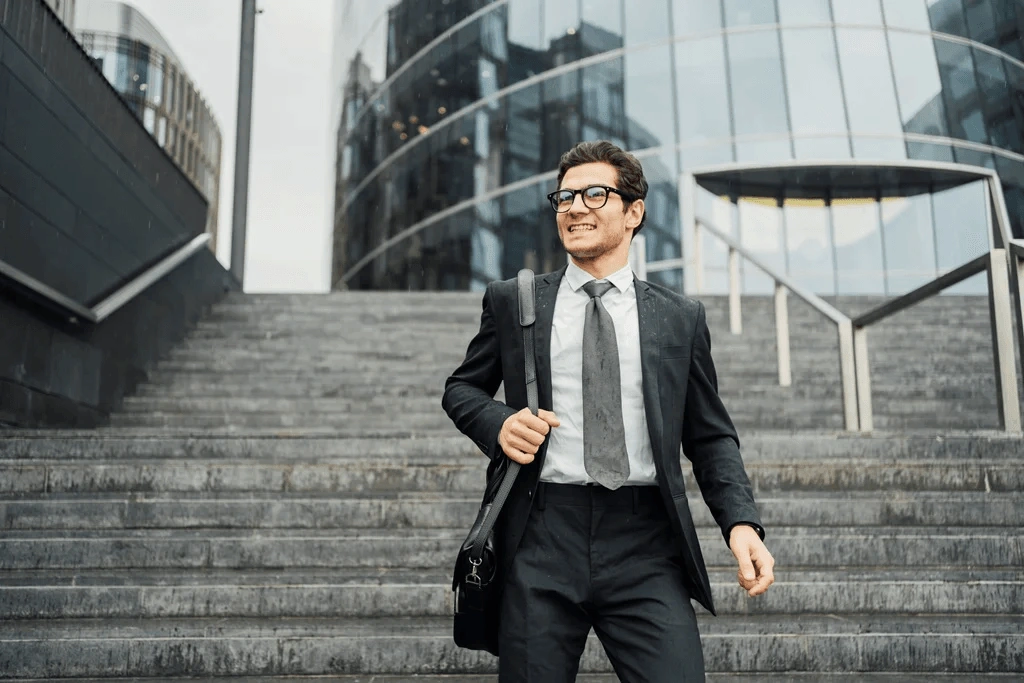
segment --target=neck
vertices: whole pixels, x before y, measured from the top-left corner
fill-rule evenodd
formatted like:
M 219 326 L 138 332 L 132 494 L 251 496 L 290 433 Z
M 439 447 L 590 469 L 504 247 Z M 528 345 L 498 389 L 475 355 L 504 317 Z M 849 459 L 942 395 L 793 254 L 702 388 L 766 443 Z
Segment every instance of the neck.
M 599 280 L 607 277 L 625 267 L 628 263 L 628 250 L 625 255 L 615 254 L 607 254 L 590 259 L 583 259 L 571 256 L 573 263 L 586 272 Z

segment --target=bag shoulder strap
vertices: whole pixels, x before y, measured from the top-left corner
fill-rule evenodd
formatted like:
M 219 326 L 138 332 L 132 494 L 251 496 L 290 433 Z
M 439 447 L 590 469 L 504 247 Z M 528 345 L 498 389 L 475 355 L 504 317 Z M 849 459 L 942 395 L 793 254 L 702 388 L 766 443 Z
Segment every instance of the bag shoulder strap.
M 523 334 L 525 362 L 525 372 L 528 406 L 533 414 L 537 415 L 539 411 L 539 403 L 534 335 L 534 325 L 536 317 L 535 288 L 535 277 L 532 269 L 521 269 L 518 274 L 518 291 L 520 322 Z M 483 554 L 485 543 L 509 494 L 521 467 L 519 463 L 510 460 L 501 484 L 479 529 L 470 551 L 471 560 L 479 561 Z M 508 457 L 500 453 L 498 457 Z

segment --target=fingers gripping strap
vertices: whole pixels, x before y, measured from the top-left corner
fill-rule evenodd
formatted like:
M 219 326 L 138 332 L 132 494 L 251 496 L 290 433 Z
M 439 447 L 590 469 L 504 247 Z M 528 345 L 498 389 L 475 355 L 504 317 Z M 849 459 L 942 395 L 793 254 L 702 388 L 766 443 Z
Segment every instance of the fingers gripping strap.
M 523 269 L 518 274 L 518 291 L 520 322 L 523 333 L 528 406 L 533 414 L 537 415 L 539 411 L 539 404 L 534 337 L 535 307 L 535 274 L 529 269 Z M 516 461 L 510 461 L 505 475 L 488 512 L 474 540 L 470 555 L 475 560 L 479 560 L 483 553 L 486 541 L 510 492 L 521 466 Z

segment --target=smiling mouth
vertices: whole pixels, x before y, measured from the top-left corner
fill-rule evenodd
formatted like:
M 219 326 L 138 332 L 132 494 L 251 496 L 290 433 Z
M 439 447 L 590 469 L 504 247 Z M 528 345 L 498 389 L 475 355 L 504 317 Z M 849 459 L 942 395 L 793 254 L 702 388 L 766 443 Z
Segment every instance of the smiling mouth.
M 589 224 L 579 224 L 573 225 L 567 227 L 568 233 L 587 231 L 596 229 L 596 226 Z

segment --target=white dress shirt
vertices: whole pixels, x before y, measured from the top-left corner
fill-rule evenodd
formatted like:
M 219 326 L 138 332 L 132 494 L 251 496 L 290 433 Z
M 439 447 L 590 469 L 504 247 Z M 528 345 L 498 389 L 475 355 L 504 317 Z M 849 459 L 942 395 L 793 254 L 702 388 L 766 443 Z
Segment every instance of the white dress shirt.
M 584 463 L 583 429 L 582 346 L 586 307 L 590 300 L 582 286 L 595 278 L 570 261 L 556 296 L 550 345 L 550 358 L 553 411 L 562 424 L 549 432 L 547 452 L 540 477 L 541 481 L 565 484 L 585 484 L 595 481 L 587 474 Z M 605 279 L 614 285 L 601 299 L 614 324 L 619 357 L 623 421 L 630 472 L 626 485 L 652 485 L 657 482 L 643 399 L 639 327 L 634 277 L 631 267 L 627 265 Z

